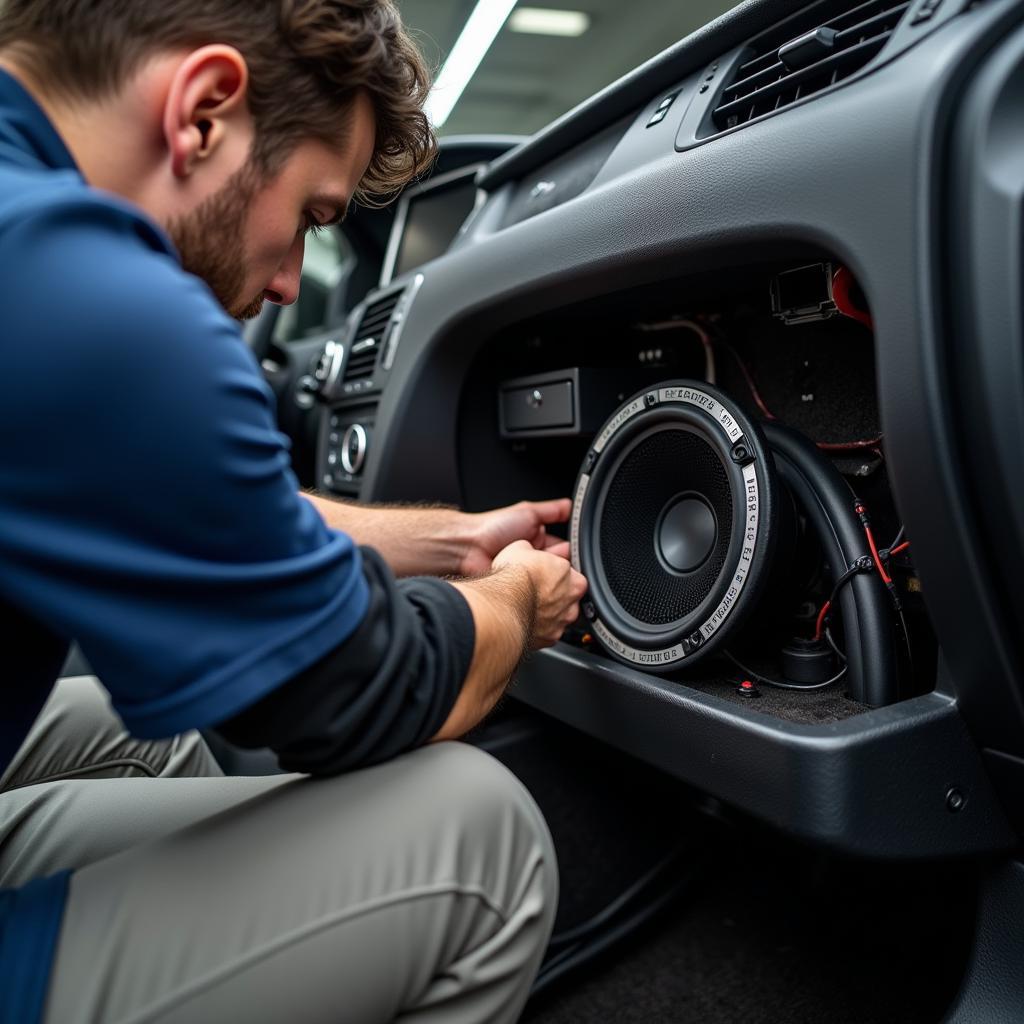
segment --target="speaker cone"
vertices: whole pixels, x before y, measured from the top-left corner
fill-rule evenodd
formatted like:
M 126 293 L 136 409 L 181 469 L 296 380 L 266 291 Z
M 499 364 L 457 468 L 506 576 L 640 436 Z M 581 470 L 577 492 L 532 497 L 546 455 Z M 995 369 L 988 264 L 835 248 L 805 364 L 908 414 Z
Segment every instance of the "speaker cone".
M 767 580 L 775 544 L 777 498 L 774 468 L 758 426 L 728 398 L 704 382 L 668 381 L 638 394 L 617 409 L 598 434 L 577 479 L 571 527 L 572 564 L 588 578 L 590 589 L 583 608 L 595 636 L 614 657 L 629 663 L 664 672 L 689 665 L 722 646 L 747 615 Z

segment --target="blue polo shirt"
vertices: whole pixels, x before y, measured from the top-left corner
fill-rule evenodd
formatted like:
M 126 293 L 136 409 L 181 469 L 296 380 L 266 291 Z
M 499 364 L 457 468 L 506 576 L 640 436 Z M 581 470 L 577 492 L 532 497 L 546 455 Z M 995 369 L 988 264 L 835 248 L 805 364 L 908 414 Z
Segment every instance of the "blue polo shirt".
M 183 271 L 172 245 L 161 229 L 131 204 L 88 187 L 44 112 L 14 79 L 0 71 L 0 278 L 5 296 L 0 321 L 0 598 L 5 669 L 0 687 L 0 771 L 9 762 L 46 699 L 69 641 L 77 640 L 130 732 L 140 737 L 162 737 L 228 719 L 323 657 L 355 631 L 366 611 L 368 595 L 358 552 L 349 537 L 328 529 L 311 505 L 298 495 L 286 439 L 276 428 L 272 396 L 238 330 L 203 282 Z M 0 1021 L 32 1022 L 40 1017 L 68 881 L 66 873 L 0 892 Z

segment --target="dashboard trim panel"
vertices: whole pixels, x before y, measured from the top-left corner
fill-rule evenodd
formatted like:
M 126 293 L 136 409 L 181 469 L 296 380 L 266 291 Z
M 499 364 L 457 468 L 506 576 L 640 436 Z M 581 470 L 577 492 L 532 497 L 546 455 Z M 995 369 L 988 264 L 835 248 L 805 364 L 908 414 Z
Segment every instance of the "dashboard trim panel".
M 839 722 L 815 726 L 783 722 L 666 679 L 657 678 L 563 644 L 534 654 L 523 665 L 509 695 L 711 793 L 770 825 L 852 855 L 898 859 L 924 859 L 978 854 L 1011 848 L 1017 840 L 996 799 L 979 754 L 952 698 L 935 693 L 863 713 Z M 968 795 L 961 812 L 950 813 L 945 796 L 953 785 Z

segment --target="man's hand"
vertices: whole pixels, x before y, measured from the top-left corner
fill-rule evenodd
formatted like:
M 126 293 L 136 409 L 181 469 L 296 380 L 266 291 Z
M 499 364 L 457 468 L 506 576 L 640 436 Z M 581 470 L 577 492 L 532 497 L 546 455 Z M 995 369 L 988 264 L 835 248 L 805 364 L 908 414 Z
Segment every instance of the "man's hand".
M 587 582 L 581 574 L 574 570 L 564 556 L 558 557 L 547 551 L 538 550 L 525 540 L 518 540 L 502 550 L 492 563 L 495 572 L 514 571 L 522 572 L 528 577 L 533 594 L 533 612 L 528 638 L 533 650 L 547 647 L 558 641 L 567 627 L 579 617 L 579 602 L 587 588 Z
M 488 573 L 495 556 L 512 542 L 525 539 L 534 547 L 564 558 L 568 557 L 568 544 L 546 534 L 546 525 L 568 521 L 571 508 L 569 499 L 538 502 L 525 502 L 484 513 L 468 514 L 449 507 L 369 506 L 329 499 L 313 494 L 303 494 L 330 527 L 348 533 L 357 543 L 372 546 L 379 551 L 397 575 L 455 575 L 473 577 Z
M 492 572 L 479 578 L 453 581 L 452 585 L 463 594 L 473 615 L 475 631 L 474 653 L 469 672 L 453 708 L 434 740 L 456 739 L 479 723 L 498 701 L 528 645 L 535 649 L 552 645 L 578 616 L 580 600 L 586 589 L 586 581 L 565 558 L 536 548 L 528 540 L 517 540 L 502 550 L 493 561 Z
M 483 513 L 467 515 L 468 544 L 460 564 L 459 573 L 465 576 L 479 576 L 489 571 L 496 557 L 516 541 L 525 541 L 534 549 L 547 552 L 562 559 L 568 559 L 569 543 L 548 535 L 546 529 L 548 525 L 567 522 L 571 511 L 571 501 L 565 498 L 539 502 L 523 501 L 513 505 Z

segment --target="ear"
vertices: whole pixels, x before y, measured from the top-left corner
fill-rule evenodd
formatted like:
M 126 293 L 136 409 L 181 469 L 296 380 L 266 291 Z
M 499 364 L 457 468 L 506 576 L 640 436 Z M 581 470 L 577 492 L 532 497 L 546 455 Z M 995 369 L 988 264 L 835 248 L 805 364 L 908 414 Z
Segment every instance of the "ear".
M 174 177 L 185 178 L 217 152 L 230 132 L 239 130 L 248 123 L 247 95 L 248 69 L 244 58 L 238 50 L 226 45 L 217 44 L 202 47 L 188 54 L 178 66 L 171 79 L 163 111 L 163 130 Z

